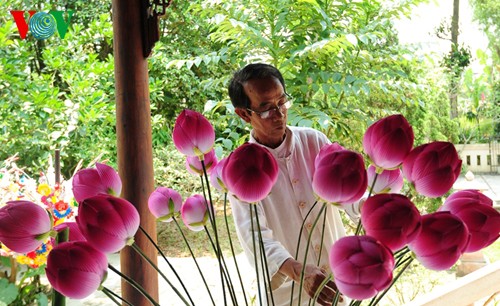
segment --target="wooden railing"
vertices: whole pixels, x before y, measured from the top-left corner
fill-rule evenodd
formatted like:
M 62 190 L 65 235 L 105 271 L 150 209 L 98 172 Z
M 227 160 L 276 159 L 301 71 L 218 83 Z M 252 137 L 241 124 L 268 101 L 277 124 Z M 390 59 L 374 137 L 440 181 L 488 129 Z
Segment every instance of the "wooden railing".
M 426 295 L 422 296 L 404 306 L 464 306 L 473 305 L 477 302 L 500 293 L 500 260 L 483 267 L 482 268 L 464 276 L 449 284 L 435 288 L 432 292 Z

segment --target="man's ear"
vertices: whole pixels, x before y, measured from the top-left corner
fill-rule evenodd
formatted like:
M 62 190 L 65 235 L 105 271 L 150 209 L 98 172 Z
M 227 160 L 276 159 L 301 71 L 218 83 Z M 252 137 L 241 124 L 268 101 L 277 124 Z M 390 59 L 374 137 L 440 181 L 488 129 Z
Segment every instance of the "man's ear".
M 245 122 L 250 123 L 250 115 L 248 111 L 244 109 L 240 108 L 235 108 L 235 110 L 236 114 L 245 121 Z

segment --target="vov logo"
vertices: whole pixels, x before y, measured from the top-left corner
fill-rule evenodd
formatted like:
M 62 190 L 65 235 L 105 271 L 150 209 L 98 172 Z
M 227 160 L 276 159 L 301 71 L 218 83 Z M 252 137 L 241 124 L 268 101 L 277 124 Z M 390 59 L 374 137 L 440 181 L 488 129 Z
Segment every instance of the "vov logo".
M 27 11 L 29 14 L 28 22 L 25 18 L 26 11 L 16 10 L 9 11 L 14 18 L 14 19 L 18 29 L 21 39 L 26 39 L 28 29 L 33 37 L 39 40 L 44 40 L 54 35 L 56 29 L 61 39 L 64 39 L 73 14 L 72 10 L 63 11 L 51 10 L 48 13 L 44 12 L 38 12 L 33 10 Z M 67 11 L 67 22 L 64 20 L 63 13 Z

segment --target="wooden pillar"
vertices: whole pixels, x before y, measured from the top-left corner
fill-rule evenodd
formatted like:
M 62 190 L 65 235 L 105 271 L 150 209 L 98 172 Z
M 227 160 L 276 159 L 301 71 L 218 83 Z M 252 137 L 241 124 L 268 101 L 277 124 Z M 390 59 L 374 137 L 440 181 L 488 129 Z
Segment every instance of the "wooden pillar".
M 118 171 L 123 182 L 122 197 L 130 201 L 138 210 L 141 217 L 141 225 L 152 237 L 156 237 L 156 221 L 148 209 L 147 200 L 154 187 L 154 174 L 153 167 L 149 93 L 148 80 L 148 67 L 147 60 L 143 55 L 141 31 L 141 0 L 112 0 L 113 15 L 115 78 L 116 108 L 116 127 L 118 151 Z M 120 253 L 121 271 L 135 280 L 158 302 L 158 273 L 130 247 L 126 247 Z M 133 305 L 152 305 L 140 293 L 122 279 L 122 296 Z M 153 262 L 157 263 L 157 253 L 154 247 L 139 230 L 135 238 L 135 242 Z

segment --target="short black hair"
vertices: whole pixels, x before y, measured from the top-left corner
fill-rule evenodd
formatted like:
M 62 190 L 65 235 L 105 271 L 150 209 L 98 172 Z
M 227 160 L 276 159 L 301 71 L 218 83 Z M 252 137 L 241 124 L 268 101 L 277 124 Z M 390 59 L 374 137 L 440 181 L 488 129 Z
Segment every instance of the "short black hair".
M 228 90 L 229 96 L 233 106 L 236 108 L 246 108 L 250 106 L 250 100 L 246 94 L 244 90 L 243 85 L 248 81 L 254 79 L 263 79 L 267 78 L 272 77 L 276 78 L 281 84 L 286 94 L 284 79 L 280 71 L 275 67 L 271 65 L 263 63 L 255 63 L 253 64 L 249 64 L 240 70 L 234 73 L 232 78 L 229 83 Z

